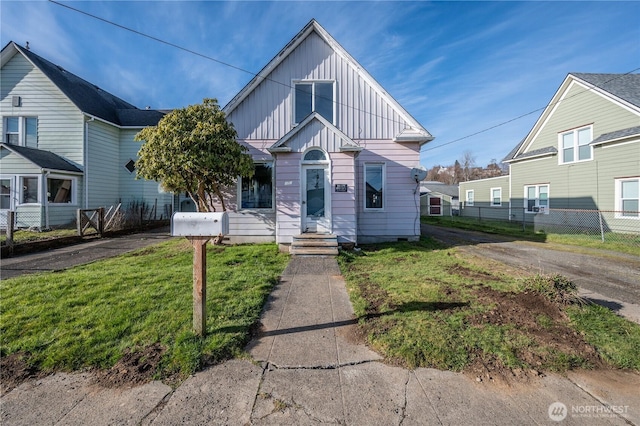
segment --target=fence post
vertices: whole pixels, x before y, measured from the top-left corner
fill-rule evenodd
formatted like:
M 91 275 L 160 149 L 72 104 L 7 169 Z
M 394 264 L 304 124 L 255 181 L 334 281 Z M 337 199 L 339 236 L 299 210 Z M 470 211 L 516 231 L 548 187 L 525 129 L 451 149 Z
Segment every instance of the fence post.
M 6 242 L 9 252 L 9 256 L 13 256 L 14 242 L 14 233 L 15 215 L 15 211 L 8 211 L 7 214 Z
M 78 236 L 83 236 L 82 216 L 82 214 L 81 209 L 77 209 L 76 219 L 77 227 L 77 232 Z
M 103 237 L 104 229 L 105 211 L 104 207 L 100 207 L 98 211 L 98 230 L 97 230 L 100 237 L 101 238 Z
M 601 236 L 601 240 L 603 244 L 605 241 L 604 233 L 602 216 L 602 212 L 600 211 L 598 211 L 599 221 Z
M 523 233 L 526 232 L 526 212 L 525 208 L 522 208 L 522 217 Z

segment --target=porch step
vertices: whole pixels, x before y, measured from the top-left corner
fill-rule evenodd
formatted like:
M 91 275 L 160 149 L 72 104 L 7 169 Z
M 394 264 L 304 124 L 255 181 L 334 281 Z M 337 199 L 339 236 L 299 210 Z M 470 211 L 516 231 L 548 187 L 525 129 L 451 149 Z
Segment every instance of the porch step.
M 337 236 L 332 234 L 327 234 L 305 233 L 293 237 L 293 241 L 290 247 L 290 254 L 295 255 L 315 255 L 334 256 L 338 254 L 338 249 Z

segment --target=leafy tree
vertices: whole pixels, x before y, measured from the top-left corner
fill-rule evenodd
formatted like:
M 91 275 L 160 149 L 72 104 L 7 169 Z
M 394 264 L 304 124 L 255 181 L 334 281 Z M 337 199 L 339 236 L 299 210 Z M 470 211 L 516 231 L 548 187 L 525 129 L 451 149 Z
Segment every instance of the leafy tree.
M 251 177 L 254 172 L 254 165 L 247 148 L 236 141 L 237 134 L 232 124 L 228 122 L 216 99 L 204 98 L 203 103 L 175 110 L 163 117 L 157 126 L 145 128 L 135 136 L 135 141 L 145 141 L 138 153 L 139 158 L 136 163 L 137 177 L 160 182 L 164 189 L 176 193 L 186 192 L 197 206 L 198 211 L 216 211 L 215 202 L 216 197 L 225 211 L 224 189 L 234 184 L 238 176 Z

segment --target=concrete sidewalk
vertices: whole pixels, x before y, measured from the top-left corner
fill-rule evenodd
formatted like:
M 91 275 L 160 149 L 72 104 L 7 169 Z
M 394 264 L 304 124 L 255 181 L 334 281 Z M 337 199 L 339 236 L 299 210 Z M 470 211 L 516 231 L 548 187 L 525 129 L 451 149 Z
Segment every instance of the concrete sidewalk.
M 383 364 L 377 354 L 350 339 L 355 322 L 344 282 L 335 259 L 319 257 L 293 257 L 283 275 L 281 282 L 271 294 L 263 312 L 261 334 L 246 348 L 253 360 L 233 360 L 198 373 L 173 390 L 159 381 L 131 389 L 103 389 L 91 385 L 91 377 L 85 374 L 61 374 L 23 384 L 0 399 L 0 422 L 7 425 L 58 424 L 113 424 L 174 425 L 179 424 L 262 425 L 291 424 L 405 425 L 552 424 L 563 417 L 562 425 L 640 424 L 640 375 L 624 372 L 589 372 L 571 373 L 566 378 L 551 374 L 532 383 L 508 387 L 484 381 L 479 382 L 462 374 L 422 368 L 412 371 Z

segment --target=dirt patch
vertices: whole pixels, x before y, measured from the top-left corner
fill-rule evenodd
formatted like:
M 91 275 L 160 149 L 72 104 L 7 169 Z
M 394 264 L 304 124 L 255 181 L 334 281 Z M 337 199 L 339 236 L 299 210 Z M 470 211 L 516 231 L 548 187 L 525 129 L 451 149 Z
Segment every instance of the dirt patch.
M 27 363 L 28 354 L 22 353 L 14 353 L 0 359 L 0 395 L 3 395 L 28 380 L 41 378 L 47 375 L 45 373 L 40 371 Z
M 388 292 L 380 286 L 370 282 L 365 282 L 359 285 L 360 294 L 368 303 L 366 311 L 366 315 L 370 316 L 373 315 L 380 314 L 385 306 L 390 309 L 394 309 L 395 307 Z
M 489 273 L 484 272 L 471 269 L 459 264 L 454 264 L 446 270 L 451 274 L 460 276 L 464 278 L 468 278 L 480 280 L 490 280 L 495 281 L 499 279 L 493 275 Z
M 103 370 L 96 372 L 94 383 L 106 387 L 129 387 L 143 384 L 152 380 L 156 372 L 165 349 L 160 343 L 156 343 L 140 350 L 132 351 L 128 349 L 120 360 L 111 368 L 105 371 Z
M 517 358 L 531 368 L 523 370 L 513 370 L 505 366 L 497 359 L 480 351 L 474 352 L 468 372 L 478 377 L 499 378 L 519 381 L 540 375 L 545 370 L 563 367 L 557 357 L 564 359 L 565 367 L 572 368 L 584 365 L 603 369 L 606 365 L 593 346 L 587 343 L 579 333 L 569 327 L 569 320 L 561 305 L 550 301 L 542 295 L 531 290 L 519 293 L 501 292 L 484 286 L 474 290 L 480 303 L 494 306 L 490 311 L 470 318 L 470 326 L 481 327 L 487 324 L 501 326 L 513 326 L 515 330 L 534 340 L 536 345 L 524 348 L 517 353 Z

